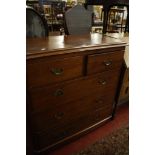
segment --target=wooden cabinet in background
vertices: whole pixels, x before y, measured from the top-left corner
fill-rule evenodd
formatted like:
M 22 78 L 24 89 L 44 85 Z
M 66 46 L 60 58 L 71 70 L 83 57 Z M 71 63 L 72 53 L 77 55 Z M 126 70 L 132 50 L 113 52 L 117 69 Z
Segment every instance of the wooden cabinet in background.
M 104 36 L 100 34 L 90 34 L 92 35 L 78 36 L 61 36 L 38 39 L 27 39 L 27 113 L 29 120 L 33 142 L 33 151 L 37 154 L 46 154 L 48 151 L 66 143 L 84 134 L 101 125 L 106 121 L 112 118 L 115 105 L 115 98 L 122 65 L 125 46 L 127 44 L 116 39 Z

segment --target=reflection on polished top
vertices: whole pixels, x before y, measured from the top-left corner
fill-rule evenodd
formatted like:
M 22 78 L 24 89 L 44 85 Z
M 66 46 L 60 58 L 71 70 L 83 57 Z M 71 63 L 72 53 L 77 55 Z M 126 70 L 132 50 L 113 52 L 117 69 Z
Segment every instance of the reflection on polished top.
M 108 46 L 110 47 L 119 46 L 125 46 L 123 45 L 127 43 L 126 42 L 119 39 L 104 35 L 97 33 L 93 33 L 89 35 L 71 35 L 65 36 L 67 35 L 55 36 L 50 36 L 46 38 L 30 38 L 26 40 L 27 47 L 27 56 L 29 56 L 31 57 L 32 55 L 39 56 L 40 54 L 49 55 L 61 54 L 61 50 L 63 50 L 63 54 L 65 50 L 67 54 L 70 50 L 72 50 L 72 52 L 80 51 L 80 49 L 86 49 L 84 48 L 90 49 L 88 48 L 94 49 L 100 47 L 100 48 L 104 48 Z

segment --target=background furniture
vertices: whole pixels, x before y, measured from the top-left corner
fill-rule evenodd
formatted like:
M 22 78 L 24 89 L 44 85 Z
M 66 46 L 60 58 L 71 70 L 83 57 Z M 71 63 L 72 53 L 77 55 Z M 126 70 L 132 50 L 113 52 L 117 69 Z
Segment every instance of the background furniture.
M 115 101 L 119 79 L 120 76 L 124 53 L 126 43 L 114 38 L 103 36 L 100 34 L 93 34 L 89 35 L 84 35 L 76 36 L 72 35 L 64 36 L 56 36 L 39 39 L 27 39 L 27 91 L 27 116 L 29 120 L 34 147 L 34 153 L 44 153 L 49 150 L 57 147 L 71 141 L 103 124 L 107 121 L 113 118 L 115 106 Z
M 91 6 L 102 6 L 101 15 L 100 13 L 101 19 L 102 20 L 94 20 L 95 14 L 92 17 L 92 26 L 96 27 L 95 28 L 95 31 L 98 32 L 98 31 L 102 33 L 111 32 L 118 32 L 119 29 L 122 32 L 129 32 L 129 0 L 86 0 L 85 4 L 83 5 L 89 10 L 90 5 Z M 51 7 L 51 16 L 47 18 L 46 19 L 50 18 L 47 21 L 49 28 L 50 31 L 58 31 L 63 29 L 65 24 L 64 23 L 64 14 L 68 9 L 73 7 L 70 3 L 69 7 L 64 1 L 56 1 L 42 0 L 44 1 L 39 1 L 39 7 L 37 3 L 37 7 L 36 5 L 36 1 L 32 3 L 32 2 L 27 1 L 27 4 L 33 6 L 36 10 L 40 12 L 40 14 L 45 14 L 42 7 L 44 6 L 42 5 L 50 5 Z M 120 7 L 126 7 L 127 9 L 127 16 L 125 21 L 121 15 L 120 18 L 121 16 L 120 22 L 118 19 L 116 23 L 116 17 L 114 14 L 123 14 L 124 10 L 123 8 L 121 9 Z M 115 18 L 112 22 L 111 21 L 110 23 L 112 15 L 113 14 Z M 114 6 L 118 8 L 113 8 Z
M 103 25 L 104 29 L 103 28 L 103 33 L 106 33 L 108 20 L 108 15 L 111 7 L 116 6 L 126 6 L 127 8 L 127 17 L 125 27 L 125 32 L 129 32 L 129 0 L 112 0 L 108 1 L 110 0 L 106 0 L 103 2 L 104 8 L 104 21 Z
M 48 25 L 48 27 L 52 29 L 52 24 L 55 19 L 52 12 L 53 11 L 51 7 L 51 5 L 45 5 L 41 6 L 43 7 L 43 13 Z
M 42 6 L 47 5 L 51 7 L 51 21 L 49 23 L 49 27 L 51 31 L 58 31 L 63 27 L 64 23 L 64 17 L 63 17 L 66 5 L 67 4 L 63 1 L 46 1 L 48 2 L 44 2 L 43 4 L 44 5 Z
M 106 33 L 107 32 L 108 22 L 108 18 L 110 9 L 114 6 L 123 6 L 127 7 L 127 17 L 125 25 L 125 29 L 124 32 L 129 32 L 129 0 L 94 0 L 96 1 L 92 0 L 86 0 L 86 2 L 85 6 L 87 7 L 89 5 L 103 5 L 104 10 L 103 11 L 104 16 L 102 17 L 104 17 L 103 22 L 103 33 Z
M 108 16 L 107 31 L 107 32 L 111 31 L 116 32 L 114 31 L 118 32 L 120 32 L 117 30 L 121 29 L 120 30 L 121 33 L 123 29 L 124 28 L 126 27 L 123 27 L 124 14 L 125 10 L 123 7 L 123 9 L 119 8 L 110 8 Z
M 31 7 L 29 6 L 27 6 L 26 9 L 26 37 L 47 37 L 48 35 L 48 27 L 46 22 L 44 18 L 42 17 L 41 16 L 38 12 Z
M 66 28 L 65 33 L 68 34 L 89 34 L 91 32 L 92 22 L 92 12 L 89 11 L 84 8 L 85 7 L 81 5 L 77 5 L 65 12 L 65 20 Z
M 40 5 L 43 7 L 47 5 L 50 6 L 51 10 L 51 12 L 50 16 L 51 20 L 48 22 L 49 30 L 52 31 L 61 31 L 59 30 L 63 27 L 64 23 L 64 17 L 63 17 L 66 6 L 66 2 L 64 1 L 60 1 L 52 0 L 54 1 L 45 0 L 43 1 L 42 1 Z
M 66 6 L 66 2 L 64 1 L 58 1 L 54 0 L 54 1 L 47 0 L 39 1 L 41 0 L 37 1 L 29 1 L 27 0 L 26 3 L 27 5 L 32 7 L 42 16 L 46 19 L 48 25 L 49 31 L 58 31 L 62 28 L 64 24 L 63 21 L 64 23 L 63 17 Z

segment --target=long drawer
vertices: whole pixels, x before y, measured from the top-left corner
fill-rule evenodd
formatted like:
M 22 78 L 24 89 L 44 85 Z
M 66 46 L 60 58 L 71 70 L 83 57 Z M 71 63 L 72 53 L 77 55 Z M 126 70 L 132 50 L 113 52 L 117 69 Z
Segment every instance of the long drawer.
M 53 83 L 59 82 L 72 79 L 78 77 L 82 76 L 83 72 L 83 57 L 81 56 L 75 56 L 77 57 L 73 57 L 62 59 L 58 59 L 54 60 L 49 58 L 45 58 L 40 60 L 38 60 L 31 62 L 27 62 L 27 84 L 29 88 L 38 86 L 42 86 L 47 85 Z
M 122 51 L 118 51 L 120 52 L 113 52 L 106 54 L 108 53 L 97 54 L 89 55 L 88 57 L 87 72 L 88 75 L 101 72 L 114 69 L 115 68 L 120 68 L 122 64 L 123 60 L 123 56 L 124 52 Z
M 102 94 L 112 92 L 114 94 L 119 76 L 119 70 L 113 71 L 115 72 L 108 71 L 97 75 L 70 81 L 55 85 L 47 86 L 49 87 L 44 87 L 36 89 L 32 89 L 30 92 L 31 104 L 31 112 L 37 112 L 42 111 L 48 108 L 54 108 L 54 106 L 63 104 L 75 101 L 82 97 L 88 96 L 93 94 L 97 95 L 98 94 Z
M 65 127 L 63 126 L 68 126 L 77 120 L 81 117 L 85 117 L 86 114 L 90 113 L 90 111 L 95 111 L 102 108 L 109 108 L 113 107 L 113 97 L 111 96 L 114 96 L 113 92 L 110 93 L 106 95 L 104 94 L 89 96 L 85 97 L 87 98 L 82 98 L 79 100 L 75 102 L 71 102 L 67 104 L 60 105 L 53 108 L 48 109 L 45 111 L 38 113 L 32 114 L 31 116 L 32 120 L 33 132 L 41 132 L 46 130 L 49 128 L 56 128 L 60 129 Z
M 77 118 L 67 123 L 64 123 L 63 125 L 56 128 L 47 128 L 49 129 L 45 131 L 40 133 L 34 133 L 34 138 L 36 145 L 35 144 L 36 149 L 40 149 L 46 147 L 47 147 L 50 145 L 55 145 L 55 144 L 67 139 L 68 138 L 69 138 L 75 134 L 77 134 L 80 132 L 82 132 L 90 127 L 95 124 L 111 116 L 112 112 L 112 107 L 109 102 L 109 106 L 106 106 L 97 110 L 99 109 L 90 109 L 89 111 L 85 111 L 85 113 L 82 113 L 84 114 L 77 117 Z

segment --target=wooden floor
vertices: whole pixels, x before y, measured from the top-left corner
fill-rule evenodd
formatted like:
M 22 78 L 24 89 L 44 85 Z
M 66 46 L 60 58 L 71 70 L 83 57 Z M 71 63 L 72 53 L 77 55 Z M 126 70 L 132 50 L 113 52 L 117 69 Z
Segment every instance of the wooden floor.
M 49 155 L 71 155 L 71 154 L 79 151 L 92 144 L 101 139 L 105 136 L 109 134 L 119 128 L 129 123 L 129 104 L 127 103 L 124 104 L 118 107 L 116 112 L 114 120 L 111 121 L 102 126 L 88 134 L 71 143 L 64 146 L 50 153 Z

